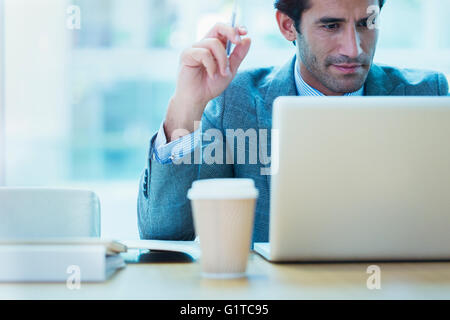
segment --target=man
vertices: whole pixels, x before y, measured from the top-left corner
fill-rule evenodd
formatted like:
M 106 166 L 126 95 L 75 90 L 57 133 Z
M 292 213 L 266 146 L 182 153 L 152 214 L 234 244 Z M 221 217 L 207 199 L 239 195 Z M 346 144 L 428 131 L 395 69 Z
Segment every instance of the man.
M 276 21 L 282 34 L 289 41 L 296 42 L 297 55 L 282 68 L 267 68 L 248 71 L 237 74 L 238 68 L 248 52 L 251 42 L 249 38 L 241 38 L 248 33 L 244 27 L 233 28 L 219 23 L 202 40 L 182 53 L 176 92 L 170 101 L 166 117 L 158 133 L 151 139 L 148 165 L 141 179 L 138 207 L 138 216 L 140 236 L 145 239 L 178 240 L 194 240 L 195 234 L 189 201 L 186 197 L 187 192 L 194 180 L 209 178 L 252 178 L 260 192 L 256 207 L 253 242 L 268 241 L 270 175 L 261 174 L 268 162 L 252 163 L 236 163 L 236 153 L 243 152 L 248 160 L 255 151 L 251 146 L 235 145 L 233 136 L 229 139 L 228 131 L 248 132 L 252 129 L 259 131 L 269 129 L 267 150 L 270 150 L 273 100 L 279 96 L 331 96 L 448 95 L 448 84 L 443 74 L 421 71 L 403 70 L 372 64 L 378 39 L 377 14 L 384 4 L 384 0 L 276 0 Z M 190 161 L 199 154 L 204 156 L 207 150 L 216 161 Z M 237 45 L 229 58 L 226 52 L 227 40 Z M 224 151 L 231 151 L 231 159 L 226 155 L 224 161 L 220 161 L 222 146 Z M 218 147 L 211 153 L 211 145 Z M 214 140 L 208 132 L 213 132 Z

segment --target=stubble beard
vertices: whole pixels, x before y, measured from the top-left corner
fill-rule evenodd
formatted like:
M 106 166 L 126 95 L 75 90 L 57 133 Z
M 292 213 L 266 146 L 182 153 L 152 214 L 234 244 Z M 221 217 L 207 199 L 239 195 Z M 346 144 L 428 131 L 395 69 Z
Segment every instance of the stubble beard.
M 354 92 L 360 89 L 364 84 L 367 78 L 368 72 L 370 68 L 374 53 L 371 58 L 365 54 L 355 59 L 350 59 L 343 57 L 327 57 L 322 66 L 311 50 L 309 45 L 303 35 L 299 34 L 297 38 L 297 43 L 299 56 L 304 65 L 312 76 L 330 91 L 341 94 Z M 338 78 L 329 72 L 328 69 L 333 63 L 357 63 L 355 62 L 363 64 L 364 72 L 356 74 L 344 75 L 342 77 Z

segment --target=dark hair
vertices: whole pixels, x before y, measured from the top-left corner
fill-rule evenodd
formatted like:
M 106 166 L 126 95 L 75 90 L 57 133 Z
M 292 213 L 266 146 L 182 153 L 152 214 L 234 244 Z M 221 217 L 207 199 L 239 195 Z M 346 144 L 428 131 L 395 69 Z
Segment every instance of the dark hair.
M 302 13 L 306 10 L 311 8 L 310 0 L 276 0 L 274 5 L 276 9 L 284 13 L 290 17 L 294 21 L 296 30 L 300 33 L 300 21 Z M 382 8 L 386 0 L 379 0 L 380 8 Z

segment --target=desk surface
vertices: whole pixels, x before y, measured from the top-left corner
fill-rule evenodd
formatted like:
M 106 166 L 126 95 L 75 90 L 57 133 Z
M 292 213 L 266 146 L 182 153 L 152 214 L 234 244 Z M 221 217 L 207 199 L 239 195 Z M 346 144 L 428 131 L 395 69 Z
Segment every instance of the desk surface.
M 106 283 L 81 283 L 80 290 L 69 290 L 65 283 L 53 284 L 0 284 L 0 299 L 165 299 L 184 299 L 188 300 L 207 299 L 232 300 L 251 299 L 412 299 L 450 299 L 450 262 L 416 263 L 356 263 L 322 264 L 272 264 L 255 254 L 249 256 L 248 277 L 235 280 L 212 280 L 202 279 L 200 273 L 201 267 L 199 262 L 185 263 L 131 264 L 115 274 Z M 381 290 L 369 290 L 366 284 L 370 274 L 366 273 L 369 265 L 377 264 L 381 269 Z

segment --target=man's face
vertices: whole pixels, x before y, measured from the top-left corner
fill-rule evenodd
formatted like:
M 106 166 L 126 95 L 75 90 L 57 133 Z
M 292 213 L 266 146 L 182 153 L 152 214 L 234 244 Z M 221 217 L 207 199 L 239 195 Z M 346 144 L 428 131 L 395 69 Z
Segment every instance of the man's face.
M 342 94 L 359 90 L 365 82 L 375 53 L 378 36 L 378 30 L 370 23 L 373 18 L 374 14 L 367 11 L 370 6 L 379 6 L 379 0 L 309 0 L 311 5 L 310 9 L 304 11 L 301 18 L 300 32 L 297 36 L 300 58 L 308 76 L 313 78 L 312 81 L 322 85 L 330 93 Z

